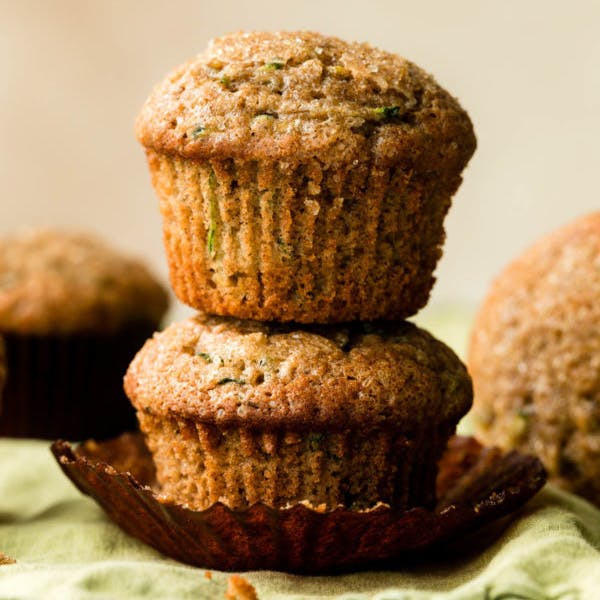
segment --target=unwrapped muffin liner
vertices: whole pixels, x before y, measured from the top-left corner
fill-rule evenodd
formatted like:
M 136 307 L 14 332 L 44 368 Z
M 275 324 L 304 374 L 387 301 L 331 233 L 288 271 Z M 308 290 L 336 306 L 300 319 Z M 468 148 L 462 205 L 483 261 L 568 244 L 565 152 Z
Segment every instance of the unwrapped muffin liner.
M 0 435 L 18 437 L 85 439 L 91 437 L 102 439 L 114 436 L 124 431 L 137 429 L 135 413 L 123 392 L 122 379 L 129 363 L 145 340 L 153 334 L 155 324 L 145 324 L 112 334 L 32 335 L 5 334 L 8 373 L 0 411 Z
M 297 164 L 237 159 L 217 160 L 192 160 L 148 150 L 149 163 L 163 218 L 164 240 L 173 290 L 182 302 L 208 313 L 260 320 L 333 323 L 354 320 L 401 319 L 413 314 L 427 302 L 444 236 L 443 222 L 454 188 L 447 189 L 434 177 L 417 176 L 411 171 L 372 164 L 367 160 L 354 164 L 325 165 L 317 160 Z
M 341 507 L 329 512 L 322 512 L 302 503 L 279 509 L 260 504 L 236 512 L 219 502 L 202 511 L 190 510 L 184 506 L 165 501 L 153 487 L 155 473 L 151 457 L 140 436 L 127 435 L 105 443 L 88 442 L 73 449 L 68 443 L 59 440 L 53 444 L 52 451 L 64 472 L 82 492 L 93 497 L 122 529 L 172 558 L 200 567 L 234 571 L 269 569 L 300 573 L 325 573 L 379 566 L 401 566 L 407 557 L 424 556 L 424 552 L 508 514 L 520 507 L 544 485 L 545 473 L 540 461 L 534 457 L 513 452 L 505 453 L 495 448 L 484 448 L 472 438 L 453 437 L 440 463 L 437 484 L 438 503 L 433 511 L 420 507 L 399 511 L 381 504 L 364 511 L 352 511 Z

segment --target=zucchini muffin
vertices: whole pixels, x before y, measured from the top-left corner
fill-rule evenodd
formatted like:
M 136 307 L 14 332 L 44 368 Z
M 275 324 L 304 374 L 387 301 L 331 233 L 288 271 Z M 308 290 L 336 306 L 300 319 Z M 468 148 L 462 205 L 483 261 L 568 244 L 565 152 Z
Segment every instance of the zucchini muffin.
M 181 301 L 208 313 L 250 319 L 314 323 L 406 318 L 426 304 L 444 239 L 443 221 L 476 143 L 470 120 L 457 101 L 420 68 L 398 56 L 361 44 L 307 32 L 254 33 L 236 33 L 214 40 L 205 52 L 177 68 L 152 92 L 137 119 L 137 138 L 145 146 L 153 183 L 160 200 L 171 283 Z
M 5 338 L 9 374 L 0 419 L 0 435 L 35 437 L 67 437 L 77 439 L 93 436 L 104 437 L 136 427 L 135 415 L 122 391 L 121 382 L 129 362 L 141 345 L 157 328 L 168 303 L 166 292 L 141 263 L 123 256 L 89 235 L 41 229 L 26 231 L 0 240 L 0 332 Z
M 475 388 L 474 418 L 478 434 L 485 442 L 533 453 L 540 457 L 549 473 L 551 481 L 600 504 L 600 212 L 583 217 L 545 237 L 516 260 L 495 280 L 475 322 L 469 351 L 469 365 Z
M 406 322 L 299 327 L 200 315 L 174 324 L 148 341 L 133 361 L 125 378 L 125 390 L 137 411 L 140 426 L 157 466 L 157 477 L 166 499 L 201 510 L 219 501 L 236 510 L 261 502 L 278 508 L 304 501 L 328 511 L 340 505 L 355 509 L 368 508 L 382 502 L 401 509 L 412 506 L 431 506 L 435 499 L 436 464 L 458 420 L 471 405 L 471 381 L 463 365 L 449 348 L 412 324 Z

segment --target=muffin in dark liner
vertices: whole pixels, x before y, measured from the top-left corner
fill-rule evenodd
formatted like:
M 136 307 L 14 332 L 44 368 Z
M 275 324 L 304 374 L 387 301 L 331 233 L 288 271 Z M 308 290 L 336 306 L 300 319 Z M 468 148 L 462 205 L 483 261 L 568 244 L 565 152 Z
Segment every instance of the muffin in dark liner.
M 0 333 L 6 340 L 7 378 L 0 415 L 0 436 L 84 439 L 88 437 L 107 438 L 137 427 L 134 413 L 123 393 L 121 381 L 129 363 L 141 345 L 157 329 L 168 306 L 168 293 L 141 261 L 123 254 L 91 234 L 43 228 L 26 230 L 0 238 Z
M 545 483 L 545 470 L 537 458 L 515 452 L 505 453 L 495 448 L 484 448 L 472 438 L 453 437 L 440 463 L 437 483 L 438 503 L 433 511 L 418 507 L 399 512 L 381 504 L 365 511 L 350 511 L 341 507 L 329 512 L 320 512 L 303 504 L 277 509 L 260 504 L 235 512 L 219 502 L 202 511 L 193 511 L 176 504 L 162 503 L 159 495 L 153 491 L 154 470 L 151 458 L 140 436 L 126 435 L 106 443 L 87 442 L 74 449 L 61 439 L 52 445 L 52 451 L 64 472 L 82 492 L 93 497 L 122 529 L 172 558 L 200 567 L 235 571 L 267 569 L 301 573 L 327 573 L 375 566 L 384 562 L 387 567 L 399 565 L 403 558 L 444 543 L 514 511 L 535 494 Z

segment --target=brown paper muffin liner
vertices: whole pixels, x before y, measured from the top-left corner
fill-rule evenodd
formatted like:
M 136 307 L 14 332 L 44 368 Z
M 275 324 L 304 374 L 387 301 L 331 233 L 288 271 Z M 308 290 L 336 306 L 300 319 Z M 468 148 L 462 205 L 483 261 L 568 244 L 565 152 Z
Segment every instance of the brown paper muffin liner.
M 160 199 L 165 243 L 172 286 L 180 301 L 211 314 L 266 321 L 327 322 L 384 319 L 404 319 L 426 304 L 444 237 L 443 220 L 460 177 L 454 183 L 400 169 L 377 166 L 366 161 L 358 164 L 326 166 L 316 160 L 300 164 L 280 162 L 233 160 L 199 161 L 164 155 L 148 150 L 148 158 L 154 186 Z
M 137 429 L 136 415 L 123 391 L 122 380 L 128 365 L 146 339 L 153 335 L 155 324 L 143 324 L 109 335 L 96 334 L 53 336 L 5 334 L 8 375 L 0 409 L 0 435 L 16 437 L 85 439 L 91 437 L 102 439 L 114 436 L 124 431 Z
M 516 510 L 540 489 L 545 481 L 545 473 L 539 459 L 512 451 L 506 454 L 495 448 L 484 448 L 472 438 L 453 437 L 440 463 L 437 483 L 438 503 L 433 511 L 420 507 L 404 511 L 380 505 L 366 511 L 352 511 L 341 507 L 329 512 L 321 512 L 303 504 L 281 509 L 258 504 L 237 512 L 218 502 L 204 511 L 194 511 L 173 503 L 165 503 L 153 489 L 154 471 L 151 457 L 140 436 L 128 435 L 103 444 L 86 443 L 73 450 L 67 442 L 57 441 L 52 446 L 52 451 L 64 472 L 82 492 L 93 497 L 122 529 L 172 558 L 197 566 L 222 570 L 270 569 L 301 573 L 320 573 L 379 566 L 400 566 L 408 555 L 413 560 L 416 555 L 453 539 Z
M 342 504 L 352 509 L 362 509 L 382 502 L 400 509 L 416 506 L 432 507 L 435 502 L 435 483 L 438 461 L 454 428 L 447 426 L 426 429 L 412 435 L 403 435 L 396 431 L 363 431 L 349 430 L 333 432 L 249 429 L 232 426 L 222 427 L 167 415 L 153 416 L 139 410 L 138 420 L 154 459 L 162 494 L 196 510 L 204 509 L 219 501 L 234 509 L 242 509 L 261 501 L 272 506 L 284 506 L 304 501 L 330 509 Z

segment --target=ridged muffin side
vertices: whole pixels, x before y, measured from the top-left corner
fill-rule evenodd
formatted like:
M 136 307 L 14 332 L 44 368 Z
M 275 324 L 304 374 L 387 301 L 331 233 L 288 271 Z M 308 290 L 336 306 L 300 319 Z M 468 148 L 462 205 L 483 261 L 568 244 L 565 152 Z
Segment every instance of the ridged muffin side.
M 154 90 L 137 119 L 138 138 L 146 148 L 153 182 L 161 203 L 165 243 L 173 288 L 181 300 L 208 313 L 255 319 L 304 322 L 340 322 L 359 319 L 400 319 L 413 314 L 426 303 L 444 238 L 443 221 L 466 164 L 476 146 L 470 120 L 460 105 L 427 74 L 405 59 L 373 48 L 309 32 L 232 34 L 214 41 L 205 52 L 179 68 Z
M 125 379 L 126 392 L 136 408 L 140 424 L 152 452 L 164 495 L 200 510 L 219 500 L 237 509 L 261 501 L 278 507 L 303 501 L 330 509 L 340 504 L 362 509 L 383 502 L 399 507 L 431 505 L 435 497 L 436 463 L 460 416 L 468 410 L 471 400 L 470 380 L 461 362 L 446 346 L 409 323 L 305 328 L 201 316 L 174 324 L 148 342 L 133 361 Z
M 169 261 L 171 283 L 178 298 L 190 306 L 203 307 L 215 314 L 270 321 L 337 322 L 382 318 L 401 319 L 425 305 L 434 281 L 433 272 L 441 253 L 439 242 L 444 238 L 443 219 L 450 205 L 450 197 L 435 178 L 412 181 L 410 174 L 402 170 L 362 165 L 328 169 L 316 159 L 307 163 L 262 163 L 255 161 L 209 161 L 195 162 L 150 151 L 148 156 L 163 218 L 164 242 Z

